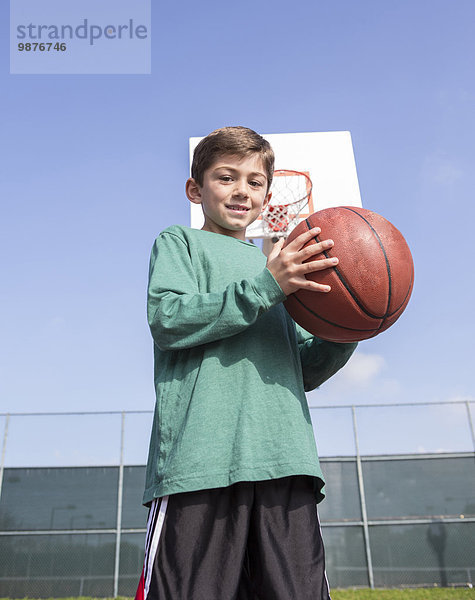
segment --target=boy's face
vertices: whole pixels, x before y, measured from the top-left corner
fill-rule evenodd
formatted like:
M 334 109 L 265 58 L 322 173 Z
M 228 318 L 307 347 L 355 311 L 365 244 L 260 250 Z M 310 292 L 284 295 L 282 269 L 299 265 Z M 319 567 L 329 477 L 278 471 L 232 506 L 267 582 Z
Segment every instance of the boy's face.
M 267 192 L 268 182 L 262 158 L 257 154 L 245 157 L 238 157 L 234 155 L 223 155 L 217 160 L 204 172 L 203 185 L 199 186 L 195 180 L 189 179 L 186 184 L 186 193 L 191 202 L 201 204 L 205 220 L 203 230 L 222 234 L 244 240 L 247 226 L 256 220 L 269 201 L 271 194 Z

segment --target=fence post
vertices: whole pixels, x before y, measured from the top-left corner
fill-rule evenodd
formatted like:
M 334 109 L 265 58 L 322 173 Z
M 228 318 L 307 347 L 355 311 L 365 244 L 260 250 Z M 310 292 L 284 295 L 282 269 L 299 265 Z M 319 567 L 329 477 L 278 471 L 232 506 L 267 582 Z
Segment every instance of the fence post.
M 1 499 L 3 482 L 4 470 L 5 462 L 6 448 L 8 433 L 9 426 L 10 414 L 7 414 L 6 416 L 4 432 L 3 440 L 2 451 L 0 462 L 0 501 Z
M 117 512 L 116 535 L 115 563 L 114 576 L 114 590 L 113 594 L 115 599 L 118 595 L 119 578 L 120 568 L 120 549 L 121 539 L 122 517 L 123 484 L 124 462 L 124 441 L 125 419 L 125 411 L 122 411 L 121 416 L 120 456 L 118 488 Z
M 475 452 L 475 435 L 473 422 L 471 414 L 470 406 L 470 402 L 468 400 L 465 402 L 467 413 L 468 421 L 472 439 L 472 444 L 474 452 Z
M 354 405 L 352 407 L 353 425 L 355 444 L 357 468 L 358 483 L 363 523 L 363 530 L 366 554 L 368 573 L 368 577 L 370 588 L 374 590 L 374 577 L 372 559 L 369 538 L 369 531 L 365 495 L 361 458 L 359 448 L 356 415 L 356 409 Z

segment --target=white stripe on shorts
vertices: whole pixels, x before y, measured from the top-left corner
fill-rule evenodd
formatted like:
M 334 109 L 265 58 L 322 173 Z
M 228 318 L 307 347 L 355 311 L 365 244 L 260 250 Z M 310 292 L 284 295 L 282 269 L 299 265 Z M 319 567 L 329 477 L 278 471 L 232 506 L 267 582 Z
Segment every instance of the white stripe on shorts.
M 146 599 L 148 595 L 156 554 L 165 516 L 168 503 L 168 496 L 153 500 L 148 517 L 147 528 L 145 553 L 144 564 L 144 598 Z
M 325 581 L 327 588 L 328 596 L 329 600 L 331 600 L 330 587 L 327 575 L 326 569 L 325 567 L 324 574 Z M 319 528 L 321 538 L 323 544 L 323 536 L 320 521 L 318 515 L 318 505 L 316 505 L 317 520 Z

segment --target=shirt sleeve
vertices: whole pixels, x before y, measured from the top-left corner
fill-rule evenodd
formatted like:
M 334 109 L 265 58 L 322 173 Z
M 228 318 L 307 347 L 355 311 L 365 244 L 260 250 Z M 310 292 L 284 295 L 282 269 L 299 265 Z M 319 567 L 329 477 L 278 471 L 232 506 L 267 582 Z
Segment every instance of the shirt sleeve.
M 314 336 L 298 325 L 296 323 L 298 344 L 299 348 L 302 367 L 304 383 L 304 388 L 306 392 L 310 391 L 316 388 L 326 381 L 336 373 L 347 363 L 357 346 L 357 343 L 339 343 L 326 341 Z
M 286 296 L 270 272 L 266 268 L 255 277 L 232 283 L 220 292 L 201 293 L 187 244 L 184 240 L 172 233 L 163 233 L 157 239 L 152 250 L 150 264 L 147 308 L 148 320 L 153 339 L 161 350 L 175 350 L 197 346 L 235 335 L 253 324 L 262 313 L 284 300 Z

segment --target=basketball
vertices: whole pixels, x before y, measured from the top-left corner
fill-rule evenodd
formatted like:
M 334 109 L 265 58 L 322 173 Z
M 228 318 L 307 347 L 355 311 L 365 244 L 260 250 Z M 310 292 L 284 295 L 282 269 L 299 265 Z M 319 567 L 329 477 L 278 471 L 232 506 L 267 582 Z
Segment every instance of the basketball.
M 331 292 L 323 293 L 301 289 L 290 295 L 284 303 L 288 312 L 297 323 L 314 335 L 325 340 L 337 342 L 353 342 L 371 338 L 388 329 L 401 315 L 407 306 L 413 288 L 414 274 L 412 255 L 404 238 L 398 229 L 380 215 L 366 209 L 350 206 L 342 206 L 322 210 L 314 213 L 300 223 L 290 234 L 286 241 L 286 245 L 305 231 L 318 226 L 322 232 L 306 245 L 329 239 L 334 240 L 334 247 L 315 256 L 309 260 L 338 257 L 339 262 L 336 266 L 305 275 L 316 282 L 331 286 Z

